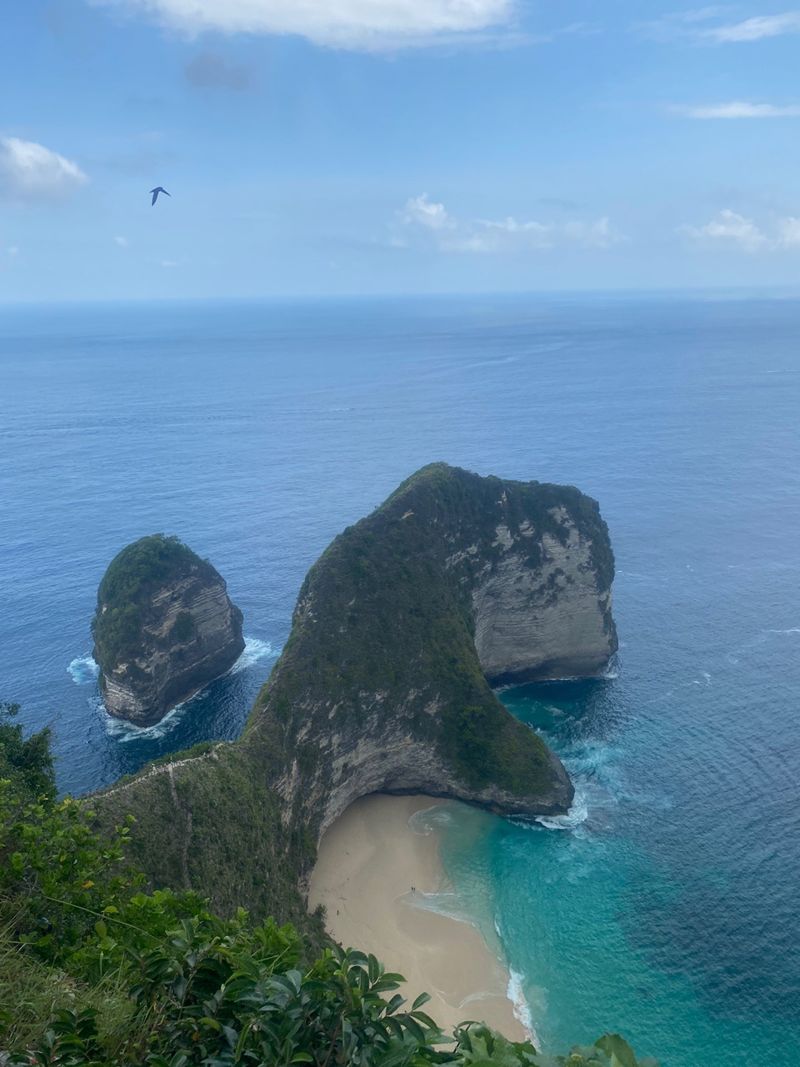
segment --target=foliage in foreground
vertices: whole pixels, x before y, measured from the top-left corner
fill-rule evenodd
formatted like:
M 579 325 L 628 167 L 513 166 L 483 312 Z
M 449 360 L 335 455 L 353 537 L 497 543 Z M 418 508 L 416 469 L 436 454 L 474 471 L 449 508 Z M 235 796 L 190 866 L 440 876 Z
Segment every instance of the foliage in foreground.
M 12 1067 L 224 1067 L 241 1064 L 382 1067 L 643 1067 L 620 1036 L 609 1035 L 564 1057 L 543 1057 L 528 1042 L 514 1043 L 478 1023 L 464 1024 L 448 1038 L 423 1010 L 427 994 L 409 1006 L 398 991 L 403 977 L 386 971 L 373 956 L 332 946 L 310 963 L 297 930 L 268 921 L 255 925 L 242 909 L 231 920 L 215 916 L 196 893 L 142 892 L 143 878 L 125 861 L 126 825 L 109 840 L 93 833 L 83 807 L 72 800 L 55 800 L 48 737 L 38 734 L 26 741 L 11 716 L 15 709 L 0 706 L 0 1062 Z

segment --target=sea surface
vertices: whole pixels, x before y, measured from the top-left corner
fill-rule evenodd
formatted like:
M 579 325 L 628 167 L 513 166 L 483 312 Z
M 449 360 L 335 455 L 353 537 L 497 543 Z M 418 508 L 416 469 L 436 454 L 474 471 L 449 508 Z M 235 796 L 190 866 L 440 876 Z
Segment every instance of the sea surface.
M 615 612 L 622 648 L 606 679 L 506 690 L 506 705 L 545 736 L 573 773 L 578 795 L 571 815 L 531 829 L 458 807 L 445 809 L 444 862 L 454 884 L 454 906 L 497 933 L 540 1041 L 553 1051 L 614 1028 L 669 1067 L 796 1067 L 800 1062 L 800 302 L 719 295 L 703 297 L 510 297 L 276 304 L 169 304 L 0 309 L 0 699 L 21 702 L 26 727 L 53 726 L 61 790 L 90 792 L 163 753 L 208 738 L 235 738 L 286 637 L 302 576 L 335 534 L 373 508 L 413 469 L 439 458 L 484 473 L 575 484 L 600 500 L 616 552 Z M 98 582 L 112 556 L 130 540 L 157 531 L 178 534 L 219 568 L 244 616 L 248 650 L 234 671 L 154 728 L 142 732 L 107 718 L 98 696 L 89 629 Z

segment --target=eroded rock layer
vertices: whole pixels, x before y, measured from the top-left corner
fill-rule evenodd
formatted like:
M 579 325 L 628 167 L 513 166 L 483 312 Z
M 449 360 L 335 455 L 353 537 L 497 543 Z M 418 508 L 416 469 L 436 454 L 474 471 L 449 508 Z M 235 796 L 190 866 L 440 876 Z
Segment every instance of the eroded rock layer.
M 141 726 L 157 723 L 166 713 L 232 667 L 243 650 L 242 615 L 228 597 L 224 580 L 211 564 L 203 560 L 176 539 L 153 534 L 128 546 L 112 562 L 99 588 L 97 609 L 93 625 L 95 644 L 94 656 L 101 669 L 100 683 L 108 713 Z

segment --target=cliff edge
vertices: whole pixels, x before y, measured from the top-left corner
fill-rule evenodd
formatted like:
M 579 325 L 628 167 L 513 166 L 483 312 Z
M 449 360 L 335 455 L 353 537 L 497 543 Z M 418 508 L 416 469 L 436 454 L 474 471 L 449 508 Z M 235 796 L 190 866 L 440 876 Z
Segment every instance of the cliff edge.
M 100 686 L 108 712 L 142 727 L 156 723 L 170 710 L 232 667 L 243 650 L 242 615 L 228 597 L 224 580 L 214 567 L 177 539 L 159 534 L 142 538 L 123 549 L 110 564 L 100 584 L 92 628 L 95 659 L 101 669 Z

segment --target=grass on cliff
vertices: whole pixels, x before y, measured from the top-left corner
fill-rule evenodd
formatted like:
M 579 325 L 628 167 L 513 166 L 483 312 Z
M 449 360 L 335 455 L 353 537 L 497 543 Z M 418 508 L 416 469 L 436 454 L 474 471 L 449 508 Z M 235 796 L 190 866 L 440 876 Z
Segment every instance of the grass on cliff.
M 257 916 L 278 915 L 295 924 L 309 944 L 319 948 L 326 942 L 321 917 L 308 914 L 298 883 L 299 872 L 309 869 L 315 854 L 315 840 L 301 827 L 287 828 L 282 824 L 279 797 L 266 787 L 264 760 L 236 745 L 204 743 L 186 752 L 163 758 L 136 777 L 90 799 L 96 826 L 110 834 L 122 811 L 133 816 L 136 825 L 129 839 L 128 856 L 147 873 L 150 886 L 187 889 L 203 887 L 213 895 L 214 906 L 221 915 L 232 915 L 241 906 Z
M 202 559 L 176 537 L 156 534 L 142 538 L 127 546 L 112 560 L 99 586 L 96 612 L 91 626 L 95 645 L 95 657 L 103 670 L 110 670 L 115 664 L 135 657 L 139 649 L 141 630 L 146 618 L 149 596 L 168 581 L 178 580 L 197 570 L 212 575 L 216 573 L 211 565 Z M 186 632 L 188 627 L 185 621 L 181 624 Z

